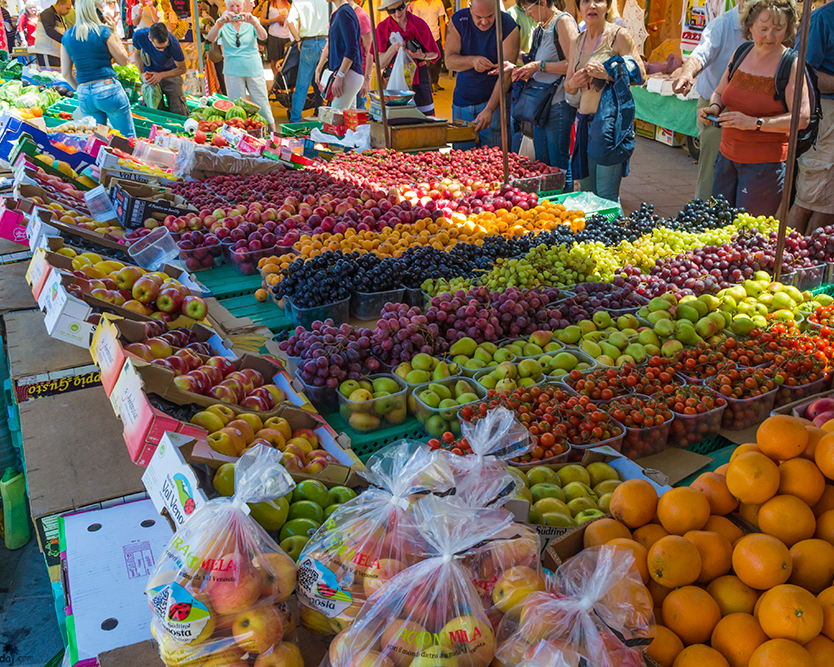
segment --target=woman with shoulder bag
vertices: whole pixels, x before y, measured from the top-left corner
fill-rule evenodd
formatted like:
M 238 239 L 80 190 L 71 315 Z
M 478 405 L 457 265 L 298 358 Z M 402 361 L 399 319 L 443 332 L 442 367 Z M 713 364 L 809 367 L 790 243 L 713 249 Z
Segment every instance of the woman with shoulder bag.
M 618 201 L 621 181 L 625 175 L 628 159 L 612 165 L 603 165 L 596 162 L 589 156 L 589 147 L 602 142 L 602 137 L 595 136 L 591 128 L 605 86 L 612 80 L 605 68 L 604 63 L 614 56 L 629 57 L 634 60 L 641 77 L 645 79 L 645 71 L 642 60 L 628 31 L 613 23 L 607 21 L 606 17 L 611 7 L 611 0 L 580 0 L 579 6 L 580 14 L 586 25 L 586 30 L 577 37 L 577 45 L 573 49 L 567 76 L 564 86 L 569 100 L 578 107 L 575 141 L 571 164 L 573 179 L 580 181 L 581 190 L 594 192 L 598 196 L 611 201 Z
M 564 0 L 521 0 L 519 7 L 538 24 L 533 34 L 530 56 L 531 61 L 512 70 L 512 81 L 528 81 L 532 78 L 536 82 L 551 85 L 553 90 L 549 113 L 543 125 L 534 126 L 534 143 L 536 158 L 550 166 L 556 166 L 566 171 L 565 191 L 572 191 L 572 179 L 570 165 L 571 131 L 577 111 L 566 100 L 564 82 L 578 30 L 575 19 L 564 10 Z

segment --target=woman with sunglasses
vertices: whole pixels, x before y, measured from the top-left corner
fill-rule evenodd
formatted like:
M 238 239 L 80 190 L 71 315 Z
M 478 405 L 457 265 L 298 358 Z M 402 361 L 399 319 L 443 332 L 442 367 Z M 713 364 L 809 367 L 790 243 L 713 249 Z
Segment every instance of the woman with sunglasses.
M 215 42 L 219 37 L 222 43 L 224 64 L 223 72 L 228 96 L 232 101 L 236 98 L 247 98 L 260 107 L 260 113 L 266 120 L 269 131 L 275 132 L 275 124 L 267 93 L 263 64 L 258 48 L 258 39 L 266 40 L 267 32 L 256 18 L 249 12 L 244 12 L 244 0 L 227 0 L 225 13 L 220 16 L 205 38 L 210 42 Z
M 566 171 L 565 191 L 570 192 L 572 188 L 570 161 L 571 130 L 575 120 L 576 109 L 567 103 L 564 88 L 564 81 L 573 53 L 573 46 L 578 34 L 577 22 L 565 9 L 565 0 L 521 0 L 519 7 L 538 24 L 533 33 L 530 54 L 532 60 L 524 65 L 513 69 L 512 76 L 513 81 L 533 79 L 542 84 L 558 84 L 553 97 L 549 118 L 543 126 L 534 128 L 534 143 L 536 158 L 550 166 L 556 166 Z
M 326 68 L 332 72 L 333 81 L 330 89 L 331 97 L 330 107 L 341 110 L 355 108 L 357 96 L 364 82 L 361 35 L 359 20 L 351 4 L 346 0 L 331 0 L 331 4 L 336 7 L 330 18 L 328 38 L 320 59 L 315 76 L 316 83 L 320 85 L 322 72 Z
M 427 115 L 434 115 L 434 106 L 431 81 L 428 64 L 438 61 L 440 57 L 431 29 L 425 21 L 407 10 L 407 0 L 381 0 L 380 9 L 386 11 L 388 15 L 377 27 L 377 37 L 380 48 L 389 47 L 380 53 L 380 65 L 383 69 L 393 62 L 400 48 L 404 48 L 417 66 L 412 83 L 412 89 L 415 93 L 414 101 L 418 110 Z M 393 33 L 400 33 L 403 42 L 391 43 L 390 38 Z

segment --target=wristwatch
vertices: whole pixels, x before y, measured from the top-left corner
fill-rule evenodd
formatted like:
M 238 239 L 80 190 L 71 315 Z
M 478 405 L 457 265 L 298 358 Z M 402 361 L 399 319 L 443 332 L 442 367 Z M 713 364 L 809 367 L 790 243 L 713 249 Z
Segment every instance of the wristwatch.
M 546 61 L 542 61 L 544 60 L 540 61 L 540 72 L 546 72 L 546 67 L 545 69 L 546 63 Z
M 339 78 L 344 78 L 345 76 L 345 72 L 341 71 L 337 71 L 337 73 L 336 73 Z
M 763 125 L 763 119 L 761 118 L 757 118 L 756 121 L 756 131 L 760 131 Z

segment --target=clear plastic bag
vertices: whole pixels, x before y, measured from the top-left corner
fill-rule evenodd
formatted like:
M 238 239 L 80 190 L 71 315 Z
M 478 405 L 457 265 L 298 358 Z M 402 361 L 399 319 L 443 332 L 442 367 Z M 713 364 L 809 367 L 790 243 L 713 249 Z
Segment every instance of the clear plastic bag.
M 412 502 L 430 491 L 447 491 L 453 487 L 453 476 L 445 458 L 420 443 L 403 441 L 378 451 L 367 463 L 368 470 L 362 473 L 372 486 L 357 497 L 341 505 L 316 532 L 305 546 L 298 563 L 298 596 L 301 623 L 315 635 L 332 636 L 341 632 L 350 625 L 367 598 L 385 582 L 407 567 L 424 558 L 427 547 L 418 530 L 410 509 Z
M 499 641 L 496 656 L 505 667 L 517 667 L 523 664 L 529 651 L 541 642 L 546 642 L 561 650 L 564 658 L 571 667 L 578 667 L 583 659 L 596 667 L 643 667 L 642 652 L 639 647 L 650 643 L 649 628 L 653 621 L 653 601 L 636 568 L 630 551 L 612 546 L 602 546 L 584 550 L 560 567 L 548 583 L 547 590 L 533 593 L 526 597 L 512 613 L 505 616 L 498 633 Z
M 518 663 L 518 667 L 579 667 L 573 662 L 568 662 L 568 657 L 564 651 L 560 647 L 553 643 L 545 641 L 541 641 L 526 651 L 522 657 L 522 662 Z
M 408 53 L 404 46 L 398 50 L 393 63 L 391 73 L 386 86 L 386 90 L 392 90 L 403 91 L 410 90 L 416 68 L 414 61 Z M 393 32 L 389 39 L 391 43 L 404 43 L 402 36 L 397 32 Z
M 480 509 L 463 507 L 453 498 L 443 499 L 430 495 L 418 500 L 413 510 L 422 540 L 427 546 L 426 559 L 406 569 L 384 584 L 368 599 L 351 626 L 334 640 L 324 664 L 330 667 L 354 667 L 358 665 L 373 665 L 377 667 L 436 667 L 441 664 L 458 667 L 487 667 L 494 658 L 495 637 L 470 578 L 470 573 L 461 561 L 464 554 L 475 545 L 503 531 L 512 519 L 505 511 L 498 509 Z
M 295 485 L 290 475 L 280 464 L 281 451 L 259 444 L 241 457 L 235 467 L 235 495 L 213 499 L 196 510 L 170 541 L 147 583 L 146 593 L 153 614 L 151 628 L 160 645 L 160 656 L 168 666 L 189 667 L 207 664 L 234 664 L 248 653 L 250 657 L 283 656 L 288 667 L 304 667 L 297 647 L 283 642 L 294 637 L 295 627 L 285 603 L 295 588 L 295 564 L 250 516 L 247 504 L 279 498 L 292 490 Z

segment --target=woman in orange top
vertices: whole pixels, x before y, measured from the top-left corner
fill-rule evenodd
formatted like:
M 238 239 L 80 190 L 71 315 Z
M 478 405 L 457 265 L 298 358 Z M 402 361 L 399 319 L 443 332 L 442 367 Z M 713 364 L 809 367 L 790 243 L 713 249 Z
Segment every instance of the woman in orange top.
M 788 142 L 796 67 L 795 61 L 785 93 L 789 113 L 785 112 L 776 92 L 775 77 L 783 54 L 797 36 L 798 14 L 794 0 L 748 0 L 740 10 L 742 37 L 754 43 L 729 79 L 729 65 L 711 99 L 711 104 L 699 111 L 701 123 L 710 123 L 708 115 L 717 116 L 722 132 L 719 156 L 716 161 L 712 194 L 724 196 L 732 206 L 743 207 L 753 215 L 775 215 L 783 197 Z M 810 105 L 806 85 L 800 111 L 800 128 L 807 126 L 810 115 Z

